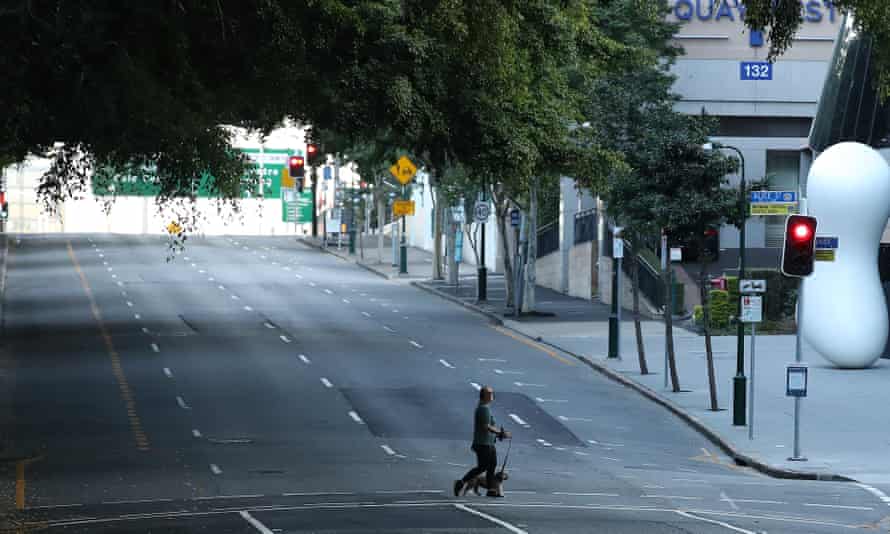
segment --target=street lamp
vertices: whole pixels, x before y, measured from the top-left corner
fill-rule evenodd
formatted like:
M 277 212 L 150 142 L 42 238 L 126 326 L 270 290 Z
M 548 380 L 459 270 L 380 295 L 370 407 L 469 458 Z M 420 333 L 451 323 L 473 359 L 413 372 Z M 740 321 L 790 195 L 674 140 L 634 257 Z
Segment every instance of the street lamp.
M 737 309 L 737 372 L 733 381 L 734 386 L 733 405 L 733 425 L 742 426 L 746 425 L 746 387 L 747 379 L 744 373 L 744 324 L 741 320 L 741 298 L 739 298 Z M 739 255 L 739 280 L 745 279 L 745 232 L 747 216 L 747 202 L 744 158 L 742 152 L 736 147 L 713 142 L 708 142 L 701 146 L 707 152 L 718 149 L 726 149 L 735 151 L 739 158 L 741 166 L 739 201 L 739 206 L 741 218 L 739 238 L 740 242 Z

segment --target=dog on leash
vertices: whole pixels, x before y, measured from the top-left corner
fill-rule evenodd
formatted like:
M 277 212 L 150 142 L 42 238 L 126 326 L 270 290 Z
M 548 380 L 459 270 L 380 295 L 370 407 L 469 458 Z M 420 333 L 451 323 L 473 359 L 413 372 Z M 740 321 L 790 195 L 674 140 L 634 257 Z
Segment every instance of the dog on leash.
M 488 487 L 485 473 L 479 475 L 465 484 L 463 492 L 464 497 L 472 489 L 477 496 L 481 495 L 481 490 L 484 490 L 497 493 L 499 495 L 503 495 L 503 488 L 502 488 L 504 481 L 508 480 L 509 476 L 507 472 L 502 470 L 495 473 L 494 482 L 494 487 Z

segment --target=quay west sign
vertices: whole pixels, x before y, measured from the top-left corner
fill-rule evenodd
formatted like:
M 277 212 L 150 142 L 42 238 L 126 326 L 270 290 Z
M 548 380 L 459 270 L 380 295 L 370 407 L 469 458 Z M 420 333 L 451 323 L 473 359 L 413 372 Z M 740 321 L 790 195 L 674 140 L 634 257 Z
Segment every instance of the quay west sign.
M 726 20 L 731 21 L 744 20 L 745 8 L 744 3 L 740 0 L 675 0 L 672 10 L 673 16 L 682 21 L 689 21 L 696 19 L 703 21 L 717 21 Z M 818 23 L 827 18 L 831 24 L 836 21 L 838 14 L 837 9 L 830 0 L 802 0 L 802 14 L 803 22 Z

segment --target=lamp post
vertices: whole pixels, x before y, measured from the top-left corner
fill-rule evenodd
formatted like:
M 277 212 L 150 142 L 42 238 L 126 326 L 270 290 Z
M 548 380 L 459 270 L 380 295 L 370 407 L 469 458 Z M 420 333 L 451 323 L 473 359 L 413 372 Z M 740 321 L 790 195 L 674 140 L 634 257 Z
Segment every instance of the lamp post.
M 737 371 L 733 381 L 734 386 L 733 405 L 733 425 L 742 426 L 746 425 L 746 399 L 747 379 L 744 373 L 744 324 L 741 320 L 741 297 L 737 305 Z M 741 218 L 739 240 L 739 280 L 745 279 L 745 232 L 747 217 L 747 202 L 744 158 L 742 152 L 737 147 L 710 142 L 703 145 L 703 150 L 708 151 L 719 149 L 726 149 L 735 151 L 739 158 L 741 166 L 739 201 L 739 206 Z

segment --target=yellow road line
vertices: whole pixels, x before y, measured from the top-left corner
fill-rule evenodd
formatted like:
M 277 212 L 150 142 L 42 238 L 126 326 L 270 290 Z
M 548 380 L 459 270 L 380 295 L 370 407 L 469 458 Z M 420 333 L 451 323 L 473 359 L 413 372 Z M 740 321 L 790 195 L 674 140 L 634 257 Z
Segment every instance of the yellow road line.
M 67 246 L 69 255 L 80 278 L 83 289 L 90 302 L 90 306 L 104 342 L 111 361 L 112 372 L 118 384 L 122 399 L 126 405 L 130 427 L 138 450 L 143 451 L 150 451 L 150 444 L 141 424 L 136 408 L 136 404 L 125 375 L 119 355 L 114 347 L 112 339 L 105 325 L 87 280 L 78 262 L 69 240 Z
M 16 510 L 24 510 L 25 506 L 25 460 L 19 460 L 16 464 Z
M 491 325 L 491 328 L 528 346 L 541 351 L 547 354 L 551 357 L 569 366 L 574 366 L 575 363 L 561 356 L 555 351 L 544 346 L 538 343 L 534 342 L 514 333 L 508 329 L 498 326 Z

